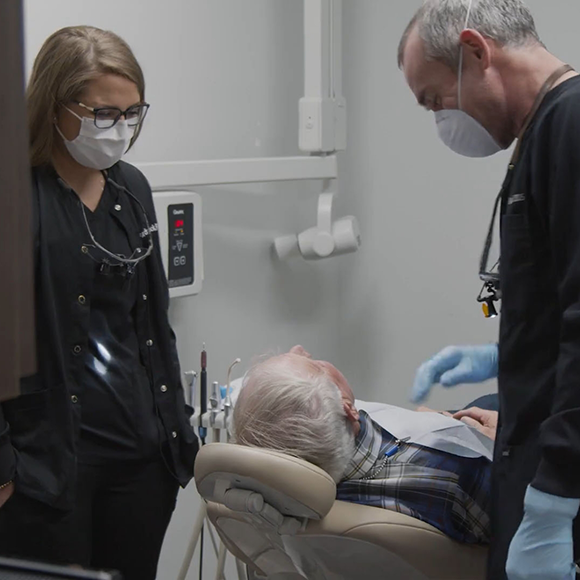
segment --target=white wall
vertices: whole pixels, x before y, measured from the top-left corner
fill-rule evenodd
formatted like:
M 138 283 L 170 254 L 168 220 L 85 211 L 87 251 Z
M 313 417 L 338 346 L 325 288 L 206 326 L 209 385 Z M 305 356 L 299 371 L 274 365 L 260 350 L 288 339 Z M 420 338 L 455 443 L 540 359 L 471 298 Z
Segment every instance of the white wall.
M 417 365 L 448 344 L 480 343 L 497 340 L 498 322 L 485 320 L 475 299 L 481 287 L 478 277 L 479 260 L 494 201 L 503 179 L 508 160 L 506 153 L 487 160 L 470 160 L 451 153 L 438 141 L 433 115 L 419 109 L 396 64 L 398 42 L 414 11 L 421 5 L 420 0 L 345 0 L 345 89 L 349 118 L 349 148 L 341 166 L 342 178 L 341 208 L 359 215 L 365 243 L 359 255 L 348 258 L 341 268 L 341 362 L 353 384 L 368 398 L 406 405 Z M 541 34 L 549 48 L 573 65 L 580 66 L 580 43 L 576 30 L 580 12 L 578 0 L 529 0 Z M 428 404 L 440 408 L 456 407 L 494 389 L 494 384 L 450 390 L 437 389 Z
M 28 68 L 46 36 L 64 25 L 85 24 L 111 29 L 127 39 L 144 69 L 147 81 L 147 99 L 152 105 L 144 132 L 128 159 L 136 162 L 286 155 L 298 155 L 298 102 L 303 90 L 302 0 L 109 0 L 26 0 L 26 43 Z M 302 261 L 281 265 L 272 259 L 269 246 L 276 235 L 298 232 L 315 223 L 318 183 L 288 183 L 201 190 L 204 204 L 205 285 L 200 297 L 175 301 L 170 314 L 177 332 L 183 369 L 198 369 L 201 344 L 206 341 L 209 354 L 210 380 L 224 382 L 228 364 L 239 355 L 246 363 L 256 354 L 302 342 L 319 356 L 337 361 L 338 347 L 338 263 L 308 264 Z M 198 504 L 193 484 L 180 497 L 163 552 L 158 577 L 165 580 L 175 579 Z M 189 577 L 197 577 L 194 569 Z

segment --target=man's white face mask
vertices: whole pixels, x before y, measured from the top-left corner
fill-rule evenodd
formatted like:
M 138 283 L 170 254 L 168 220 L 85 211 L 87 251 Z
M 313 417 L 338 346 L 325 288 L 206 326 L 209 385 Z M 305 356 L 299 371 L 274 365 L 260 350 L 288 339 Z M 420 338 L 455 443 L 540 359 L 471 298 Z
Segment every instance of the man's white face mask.
M 463 60 L 464 53 L 461 47 L 458 74 L 458 110 L 443 110 L 435 112 L 436 123 L 439 136 L 443 143 L 456 153 L 467 157 L 478 158 L 489 157 L 499 152 L 503 149 L 480 123 L 462 110 L 461 92 L 462 84 Z M 470 2 L 465 25 L 467 29 L 471 9 L 471 2 Z
M 459 110 L 443 110 L 435 112 L 438 134 L 443 143 L 456 153 L 468 157 L 477 158 L 490 157 L 503 149 L 485 128 L 476 120 L 461 109 L 461 62 L 460 66 L 458 98 Z

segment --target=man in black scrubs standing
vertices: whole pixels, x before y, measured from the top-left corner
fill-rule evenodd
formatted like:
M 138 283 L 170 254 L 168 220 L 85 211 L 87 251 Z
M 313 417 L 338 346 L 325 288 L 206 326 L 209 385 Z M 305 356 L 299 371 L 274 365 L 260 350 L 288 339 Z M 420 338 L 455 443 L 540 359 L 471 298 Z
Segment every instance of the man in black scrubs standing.
M 580 81 L 573 69 L 548 52 L 538 37 L 532 15 L 521 0 L 427 0 L 412 20 L 400 43 L 399 64 L 411 89 L 420 104 L 435 114 L 440 137 L 454 152 L 471 157 L 487 157 L 518 141 L 494 210 L 491 232 L 498 212 L 501 220 L 501 256 L 499 266 L 487 263 L 490 243 L 486 244 L 481 266 L 484 307 L 491 314 L 496 299 L 502 296 L 500 344 L 475 347 L 450 347 L 419 368 L 413 393 L 415 401 L 424 399 L 435 382 L 447 386 L 499 377 L 500 423 L 496 444 L 494 469 L 492 539 L 488 571 L 489 580 L 570 580 L 575 578 L 574 551 L 580 551 L 580 534 L 573 528 L 580 504 Z

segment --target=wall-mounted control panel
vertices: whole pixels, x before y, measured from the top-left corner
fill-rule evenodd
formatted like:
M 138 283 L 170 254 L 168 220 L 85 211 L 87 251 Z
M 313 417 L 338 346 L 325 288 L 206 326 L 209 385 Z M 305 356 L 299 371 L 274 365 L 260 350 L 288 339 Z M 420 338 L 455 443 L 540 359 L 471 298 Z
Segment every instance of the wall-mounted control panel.
M 198 294 L 201 290 L 204 276 L 203 265 L 202 221 L 202 202 L 200 194 L 184 191 L 154 192 L 154 200 L 158 222 L 162 256 L 169 287 L 171 298 Z

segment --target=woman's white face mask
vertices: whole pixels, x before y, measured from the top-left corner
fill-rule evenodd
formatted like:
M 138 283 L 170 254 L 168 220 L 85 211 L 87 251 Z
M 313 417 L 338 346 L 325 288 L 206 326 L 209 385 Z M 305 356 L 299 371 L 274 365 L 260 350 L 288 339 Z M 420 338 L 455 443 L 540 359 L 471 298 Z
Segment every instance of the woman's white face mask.
M 456 153 L 467 157 L 478 158 L 489 157 L 499 152 L 503 149 L 480 123 L 462 110 L 462 104 L 461 95 L 464 52 L 461 46 L 458 73 L 458 109 L 436 111 L 435 115 L 438 133 L 444 144 Z M 471 12 L 472 2 L 470 2 L 464 28 L 465 30 L 469 22 L 469 17 Z
M 127 150 L 134 135 L 135 127 L 130 127 L 125 119 L 119 121 L 112 127 L 105 129 L 97 128 L 92 118 L 80 116 L 66 106 L 65 108 L 81 121 L 80 131 L 77 137 L 70 141 L 65 138 L 60 129 L 56 125 L 56 129 L 62 138 L 69 153 L 78 163 L 86 167 L 101 170 L 108 169 L 120 160 Z

